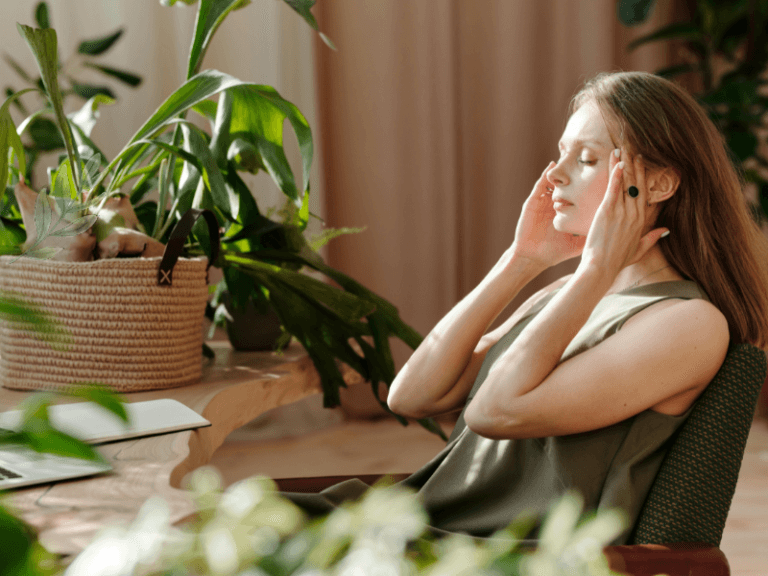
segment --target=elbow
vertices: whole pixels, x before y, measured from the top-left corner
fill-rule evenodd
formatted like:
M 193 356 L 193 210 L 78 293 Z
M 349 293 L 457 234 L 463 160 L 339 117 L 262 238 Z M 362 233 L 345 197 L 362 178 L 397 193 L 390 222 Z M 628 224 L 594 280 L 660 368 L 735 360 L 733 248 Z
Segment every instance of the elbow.
M 522 433 L 521 427 L 516 419 L 506 414 L 501 414 L 496 411 L 485 409 L 479 404 L 471 402 L 464 414 L 464 419 L 468 428 L 474 433 L 485 438 L 493 440 L 520 439 L 528 437 Z
M 394 397 L 390 390 L 387 400 L 387 405 L 392 412 L 398 415 L 402 416 L 406 418 L 416 419 L 420 419 L 424 417 L 423 415 L 417 413 L 413 410 L 404 405 Z
M 476 401 L 471 401 L 464 414 L 464 419 L 467 426 L 472 432 L 480 436 L 491 439 L 497 439 L 494 434 L 495 428 L 493 415 L 488 412 L 490 411 L 483 409 Z

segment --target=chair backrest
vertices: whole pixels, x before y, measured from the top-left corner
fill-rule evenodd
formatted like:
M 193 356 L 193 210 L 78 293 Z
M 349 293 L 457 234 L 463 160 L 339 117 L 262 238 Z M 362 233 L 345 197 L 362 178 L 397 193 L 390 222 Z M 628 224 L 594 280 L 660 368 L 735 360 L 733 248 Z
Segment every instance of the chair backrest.
M 759 393 L 766 378 L 766 352 L 749 343 L 731 344 L 720 370 L 696 402 L 689 417 L 678 431 L 654 481 L 629 541 L 633 544 L 661 544 L 683 542 L 696 542 L 719 546 L 727 517 L 735 490 L 747 439 L 751 426 Z

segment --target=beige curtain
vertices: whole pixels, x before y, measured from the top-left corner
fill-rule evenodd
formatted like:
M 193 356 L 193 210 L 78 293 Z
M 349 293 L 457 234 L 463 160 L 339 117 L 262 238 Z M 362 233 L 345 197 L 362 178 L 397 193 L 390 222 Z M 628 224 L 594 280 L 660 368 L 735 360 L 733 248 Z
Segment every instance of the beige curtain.
M 567 104 L 585 80 L 602 70 L 654 70 L 669 63 L 675 56 L 665 44 L 650 44 L 628 55 L 625 47 L 630 40 L 672 20 L 673 2 L 659 0 L 649 23 L 629 30 L 619 24 L 614 0 L 417 0 L 383 2 L 379 0 L 332 0 L 315 5 L 321 28 L 336 42 L 338 53 L 317 44 L 319 126 L 322 140 L 327 222 L 332 226 L 368 226 L 364 234 L 336 239 L 329 247 L 329 263 L 351 275 L 395 304 L 403 319 L 425 336 L 444 315 L 479 282 L 511 243 L 522 205 L 547 162 L 557 158 L 557 142 L 565 126 Z M 500 317 L 497 324 L 537 289 L 576 269 L 575 259 L 547 271 L 524 290 Z M 393 342 L 398 370 L 411 353 L 407 345 Z

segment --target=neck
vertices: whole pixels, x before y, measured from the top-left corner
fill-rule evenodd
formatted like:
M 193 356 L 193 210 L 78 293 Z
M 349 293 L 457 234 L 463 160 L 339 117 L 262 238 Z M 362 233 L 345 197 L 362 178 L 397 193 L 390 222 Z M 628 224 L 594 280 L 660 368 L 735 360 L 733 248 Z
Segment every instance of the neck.
M 669 263 L 664 256 L 660 248 L 655 246 L 645 254 L 642 259 L 620 271 L 607 294 L 612 294 L 627 289 L 635 284 L 640 285 L 663 281 L 673 271 Z

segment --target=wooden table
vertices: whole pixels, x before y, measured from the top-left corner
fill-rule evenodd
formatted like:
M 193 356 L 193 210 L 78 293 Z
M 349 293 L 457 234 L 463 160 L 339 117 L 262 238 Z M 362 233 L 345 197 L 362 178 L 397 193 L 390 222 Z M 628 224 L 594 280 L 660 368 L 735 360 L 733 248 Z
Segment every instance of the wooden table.
M 215 360 L 204 360 L 203 377 L 199 383 L 182 388 L 126 394 L 126 401 L 131 402 L 173 397 L 191 408 L 213 423 L 211 427 L 107 444 L 98 448 L 114 467 L 114 472 L 104 476 L 21 489 L 13 492 L 5 501 L 18 515 L 38 530 L 41 543 L 50 551 L 63 554 L 72 554 L 80 552 L 101 528 L 111 524 L 129 524 L 148 497 L 158 494 L 169 503 L 173 523 L 183 519 L 195 510 L 187 492 L 181 489 L 185 475 L 208 462 L 216 450 L 230 433 L 268 410 L 321 392 L 320 378 L 307 354 L 299 344 L 293 344 L 280 356 L 267 352 L 234 352 L 227 341 L 209 343 L 216 353 Z M 0 411 L 13 409 L 31 393 L 0 388 Z M 340 365 L 347 385 L 363 382 L 361 376 L 345 365 Z M 72 402 L 79 400 L 61 399 Z

